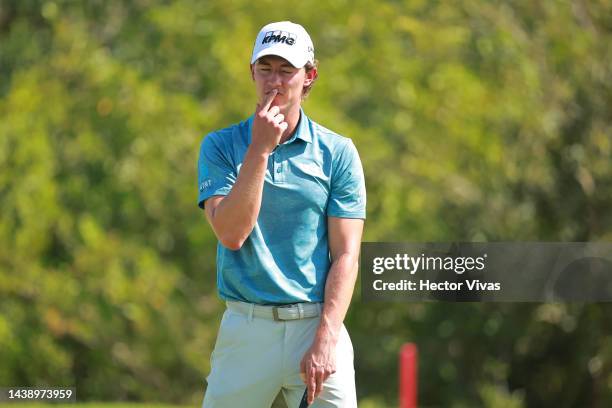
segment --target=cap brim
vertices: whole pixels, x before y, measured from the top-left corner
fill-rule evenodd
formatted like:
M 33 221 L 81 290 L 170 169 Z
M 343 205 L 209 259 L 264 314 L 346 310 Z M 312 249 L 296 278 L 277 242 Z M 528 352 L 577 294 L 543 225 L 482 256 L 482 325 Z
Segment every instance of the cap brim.
M 288 52 L 286 48 L 281 46 L 270 46 L 260 51 L 252 57 L 251 64 L 255 63 L 258 59 L 267 56 L 272 55 L 280 57 L 285 59 L 292 65 L 297 68 L 301 68 L 305 66 L 308 60 Z

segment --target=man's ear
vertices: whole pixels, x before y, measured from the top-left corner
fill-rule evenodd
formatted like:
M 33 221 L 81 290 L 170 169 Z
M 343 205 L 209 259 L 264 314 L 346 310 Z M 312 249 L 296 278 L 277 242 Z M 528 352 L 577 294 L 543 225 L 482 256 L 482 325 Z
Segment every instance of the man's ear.
M 304 86 L 310 86 L 317 76 L 317 70 L 318 69 L 314 68 L 308 72 L 306 72 L 306 77 L 304 82 Z

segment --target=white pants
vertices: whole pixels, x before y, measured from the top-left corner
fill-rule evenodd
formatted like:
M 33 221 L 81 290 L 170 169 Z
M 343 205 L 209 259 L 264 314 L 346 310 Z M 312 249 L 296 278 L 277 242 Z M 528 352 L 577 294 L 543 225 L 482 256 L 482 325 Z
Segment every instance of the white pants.
M 253 316 L 226 309 L 222 319 L 215 347 L 211 357 L 211 371 L 207 379 L 208 384 L 203 403 L 203 408 L 269 408 L 281 389 L 289 408 L 298 408 L 306 386 L 300 377 L 300 361 L 312 343 L 321 317 L 296 320 L 280 321 Z M 355 390 L 352 343 L 343 324 L 336 349 L 336 371 L 323 384 L 323 390 L 309 407 L 333 407 L 352 408 L 357 407 Z

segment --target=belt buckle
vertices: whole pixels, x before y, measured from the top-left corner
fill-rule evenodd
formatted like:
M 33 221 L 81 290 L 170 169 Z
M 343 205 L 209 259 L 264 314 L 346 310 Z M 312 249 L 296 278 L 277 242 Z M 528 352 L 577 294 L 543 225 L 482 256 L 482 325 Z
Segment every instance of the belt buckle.
M 274 321 L 278 321 L 297 320 L 294 318 L 293 320 L 292 318 L 286 319 L 282 319 L 280 318 L 278 313 L 278 309 L 283 308 L 291 308 L 295 306 L 295 304 L 286 304 L 288 305 L 274 306 L 272 308 L 272 312 Z

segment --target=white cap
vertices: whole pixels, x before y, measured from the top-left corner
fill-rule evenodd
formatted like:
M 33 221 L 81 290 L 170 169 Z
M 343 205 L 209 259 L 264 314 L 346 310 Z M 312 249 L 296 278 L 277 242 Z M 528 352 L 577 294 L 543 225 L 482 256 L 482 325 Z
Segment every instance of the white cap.
M 301 68 L 308 62 L 314 63 L 314 47 L 310 36 L 302 26 L 288 21 L 282 21 L 268 24 L 261 29 L 256 39 L 251 60 L 251 65 L 263 56 L 272 55 L 280 56 L 290 62 L 294 67 Z

